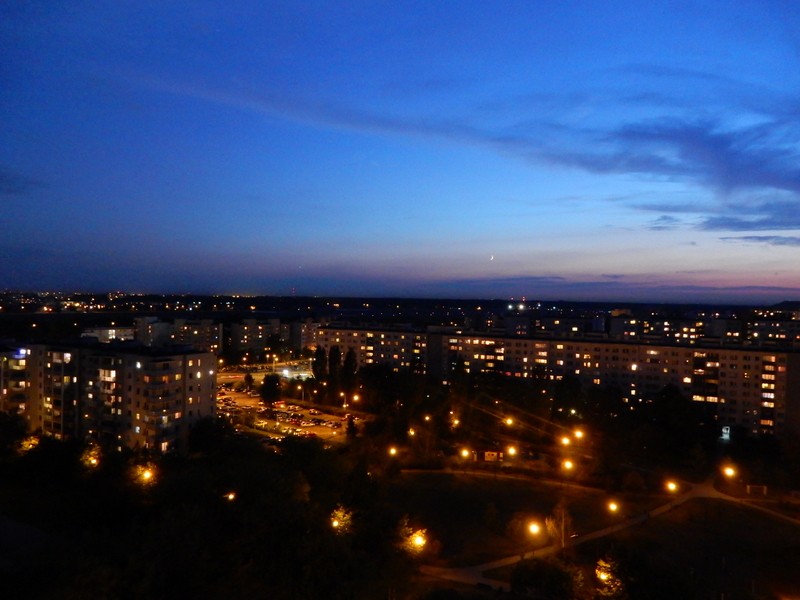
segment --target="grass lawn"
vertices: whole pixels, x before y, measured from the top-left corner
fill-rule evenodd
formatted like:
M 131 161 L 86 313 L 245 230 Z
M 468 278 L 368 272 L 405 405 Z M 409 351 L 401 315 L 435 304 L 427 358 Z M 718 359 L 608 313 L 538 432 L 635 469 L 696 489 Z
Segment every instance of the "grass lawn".
M 551 514 L 559 499 L 563 499 L 573 522 L 573 530 L 580 533 L 598 529 L 626 516 L 637 514 L 664 501 L 657 496 L 615 497 L 620 503 L 620 512 L 615 515 L 610 514 L 606 505 L 610 497 L 603 491 L 518 478 L 467 473 L 404 472 L 394 484 L 391 491 L 392 501 L 416 523 L 426 528 L 440 547 L 437 559 L 442 566 L 469 566 L 525 551 L 548 544 L 545 536 L 535 540 L 523 529 L 530 520 L 536 520 L 543 525 L 545 517 Z
M 696 499 L 642 525 L 574 548 L 574 559 L 588 567 L 611 548 L 633 558 L 651 574 L 658 572 L 661 577 L 680 580 L 691 590 L 693 598 L 720 598 L 723 592 L 725 600 L 740 598 L 770 598 L 779 599 L 800 598 L 800 527 L 724 501 L 703 499 Z M 653 586 L 661 585 L 658 581 L 652 581 Z

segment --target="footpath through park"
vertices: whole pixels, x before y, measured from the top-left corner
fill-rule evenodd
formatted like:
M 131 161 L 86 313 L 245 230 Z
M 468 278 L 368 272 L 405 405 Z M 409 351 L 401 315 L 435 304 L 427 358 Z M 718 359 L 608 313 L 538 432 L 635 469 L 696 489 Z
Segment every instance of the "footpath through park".
M 698 484 L 683 483 L 687 490 L 670 501 L 643 513 L 620 522 L 589 533 L 566 540 L 565 548 L 573 547 L 645 523 L 650 519 L 668 512 L 689 500 L 696 498 L 711 498 L 733 503 L 755 510 L 800 526 L 800 520 L 760 505 L 752 501 L 725 494 L 714 487 L 713 478 Z M 490 587 L 497 590 L 509 591 L 510 587 L 508 582 L 485 577 L 486 572 L 515 564 L 525 559 L 546 557 L 554 554 L 560 550 L 555 543 L 535 550 L 516 554 L 474 566 L 449 568 L 424 565 L 420 567 L 420 572 L 428 576 L 474 586 Z M 520 474 L 511 477 L 526 478 Z

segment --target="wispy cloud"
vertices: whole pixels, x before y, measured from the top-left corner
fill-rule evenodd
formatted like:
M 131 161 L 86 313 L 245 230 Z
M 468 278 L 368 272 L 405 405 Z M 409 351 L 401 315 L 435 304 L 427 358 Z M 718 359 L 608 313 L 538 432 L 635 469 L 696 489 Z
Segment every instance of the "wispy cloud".
M 674 217 L 667 215 L 663 215 L 657 219 L 650 224 L 649 229 L 655 231 L 661 231 L 674 230 L 681 224 L 680 220 Z
M 800 247 L 800 236 L 783 236 L 771 235 L 769 236 L 744 236 L 722 237 L 720 239 L 727 242 L 749 243 L 770 245 L 775 246 L 785 246 Z
M 697 119 L 675 114 L 652 120 L 626 120 L 622 109 L 603 126 L 577 126 L 549 112 L 546 117 L 531 114 L 530 103 L 555 103 L 551 95 L 507 101 L 497 100 L 496 117 L 459 118 L 437 114 L 395 114 L 340 104 L 321 98 L 306 98 L 292 92 L 245 89 L 217 89 L 212 86 L 161 81 L 138 77 L 128 81 L 148 88 L 287 119 L 338 128 L 384 134 L 433 137 L 464 144 L 480 145 L 531 162 L 609 175 L 632 175 L 653 181 L 688 184 L 705 193 L 704 202 L 632 201 L 630 207 L 663 213 L 650 227 L 660 231 L 681 226 L 676 213 L 694 213 L 700 216 L 698 227 L 705 230 L 749 231 L 800 228 L 800 218 L 794 209 L 800 199 L 800 148 L 795 141 L 800 137 L 800 98 L 774 97 L 763 102 L 775 111 L 762 110 L 759 118 L 742 125 L 722 112 L 713 119 Z M 669 78 L 732 90 L 742 87 L 741 98 L 732 94 L 731 106 L 749 102 L 753 87 L 709 73 L 635 64 L 628 71 L 648 78 Z M 621 93 L 612 101 L 618 110 L 628 102 L 664 102 L 668 110 L 670 100 L 658 91 L 644 90 L 636 100 Z M 577 110 L 591 96 L 566 94 L 565 101 Z M 508 122 L 512 112 L 517 119 Z M 506 104 L 516 104 L 514 111 Z M 485 105 L 478 112 L 490 110 Z

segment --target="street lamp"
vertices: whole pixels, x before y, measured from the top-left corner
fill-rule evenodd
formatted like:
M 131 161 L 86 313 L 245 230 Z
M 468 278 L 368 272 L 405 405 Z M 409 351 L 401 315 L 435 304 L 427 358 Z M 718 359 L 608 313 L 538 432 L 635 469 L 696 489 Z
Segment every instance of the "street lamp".
M 570 471 L 574 468 L 574 464 L 571 460 L 567 459 L 568 460 L 563 461 L 562 466 L 565 471 Z
M 571 441 L 569 437 L 567 436 L 563 436 L 560 441 L 562 445 L 566 446 L 570 445 Z
M 584 435 L 584 432 L 580 429 L 576 429 L 574 432 L 574 437 L 577 439 L 582 439 Z
M 504 421 L 507 426 L 511 426 L 513 423 L 514 422 L 512 418 L 511 417 L 507 417 Z
M 668 492 L 673 493 L 677 492 L 679 487 L 677 483 L 674 480 L 670 480 L 666 482 L 665 486 Z
M 615 513 L 619 510 L 619 506 L 617 502 L 612 500 L 613 501 L 609 501 L 608 505 L 608 509 L 611 513 Z
M 146 486 L 154 483 L 156 474 L 154 467 L 147 465 L 139 465 L 134 470 L 134 479 L 140 484 Z
M 426 538 L 422 533 L 418 533 L 414 535 L 412 542 L 416 548 L 421 549 L 426 543 Z
M 736 474 L 736 470 L 733 466 L 729 465 L 723 467 L 722 472 L 725 477 L 729 479 L 732 479 Z
M 541 531 L 541 526 L 536 522 L 530 522 L 528 526 L 528 530 L 531 535 L 538 535 Z

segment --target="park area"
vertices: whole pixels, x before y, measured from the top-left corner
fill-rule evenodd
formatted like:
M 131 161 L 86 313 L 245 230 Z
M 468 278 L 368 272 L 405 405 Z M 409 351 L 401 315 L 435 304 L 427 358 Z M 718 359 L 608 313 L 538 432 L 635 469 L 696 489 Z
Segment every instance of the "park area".
M 526 476 L 475 471 L 461 473 L 449 472 L 404 471 L 390 491 L 394 503 L 427 530 L 435 543 L 437 551 L 430 561 L 440 566 L 458 567 L 478 564 L 499 558 L 525 552 L 548 545 L 549 541 L 544 531 L 545 520 L 562 501 L 572 523 L 566 536 L 590 532 L 642 513 L 666 501 L 666 495 L 609 495 L 605 491 L 552 481 L 535 481 Z M 527 527 L 532 522 L 538 523 L 542 530 L 540 535 L 532 535 Z M 618 508 L 614 513 L 609 509 L 609 502 L 616 502 Z
M 598 559 L 610 559 L 628 583 L 631 598 L 767 599 L 780 600 L 800 597 L 800 526 L 765 515 L 741 505 L 721 500 L 696 498 L 633 527 L 567 549 L 562 558 L 580 568 L 586 580 L 593 580 Z M 640 514 L 670 500 L 666 494 L 614 496 L 619 508 L 615 513 L 607 509 L 611 496 L 604 491 L 552 482 L 541 482 L 500 474 L 428 472 L 404 472 L 391 489 L 393 502 L 407 512 L 411 520 L 427 529 L 433 545 L 425 562 L 431 565 L 456 568 L 472 566 L 539 548 L 551 543 L 546 533 L 531 535 L 526 526 L 532 521 L 542 523 L 562 501 L 571 519 L 571 534 L 583 535 Z M 514 564 L 485 573 L 486 578 L 509 582 Z

